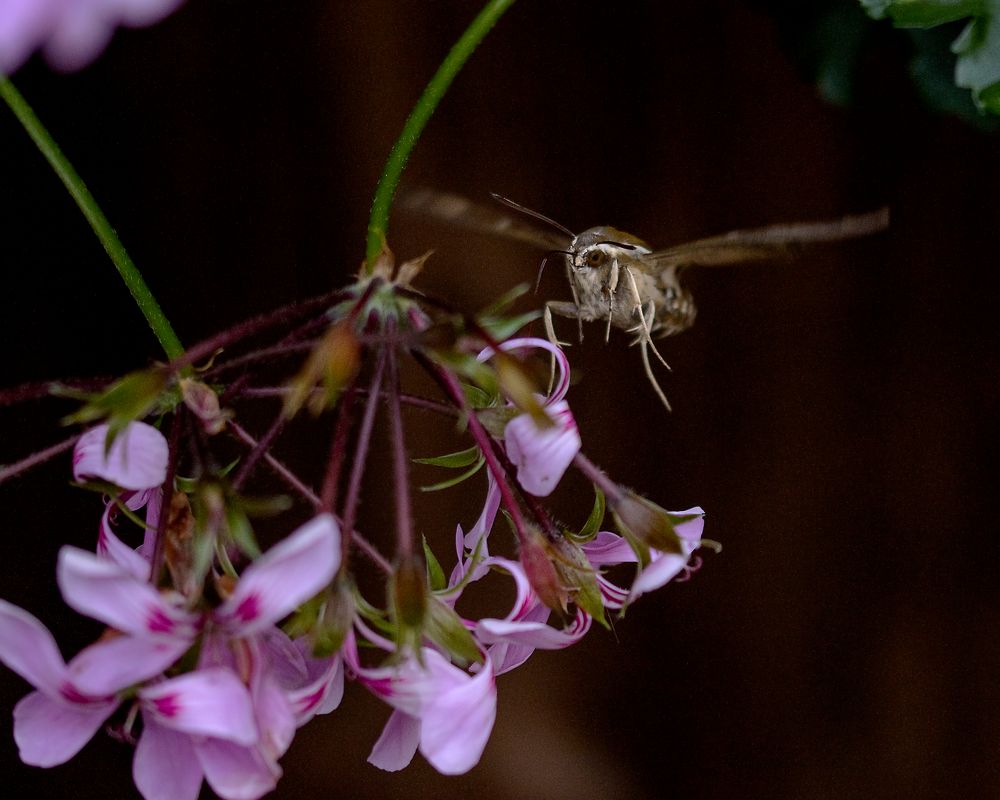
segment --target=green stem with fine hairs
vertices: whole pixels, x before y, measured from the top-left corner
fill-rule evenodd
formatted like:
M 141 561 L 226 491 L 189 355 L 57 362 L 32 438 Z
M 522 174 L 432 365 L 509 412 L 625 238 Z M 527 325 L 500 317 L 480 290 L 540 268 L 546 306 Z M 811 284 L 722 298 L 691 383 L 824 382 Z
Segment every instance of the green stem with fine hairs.
M 184 353 L 184 349 L 173 328 L 109 222 L 85 184 L 27 102 L 6 76 L 0 73 L 0 94 L 74 199 L 114 264 L 169 359 L 174 360 Z
M 513 4 L 514 0 L 490 0 L 454 45 L 430 81 L 405 122 L 402 132 L 392 148 L 375 193 L 367 233 L 366 272 L 370 273 L 375 261 L 385 245 L 389 216 L 394 195 L 407 160 L 428 121 L 454 79 L 478 45 L 506 10 Z

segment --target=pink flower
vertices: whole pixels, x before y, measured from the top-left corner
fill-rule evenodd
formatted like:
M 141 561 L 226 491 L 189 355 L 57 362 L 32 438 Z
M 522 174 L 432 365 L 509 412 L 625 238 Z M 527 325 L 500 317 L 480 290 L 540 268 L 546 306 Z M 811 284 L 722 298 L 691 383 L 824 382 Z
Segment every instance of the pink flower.
M 537 496 L 546 496 L 551 493 L 581 447 L 581 440 L 576 423 L 564 398 L 569 386 L 569 363 L 561 349 L 546 340 L 528 337 L 508 340 L 500 345 L 502 351 L 543 349 L 551 353 L 559 372 L 551 394 L 544 400 L 544 408 L 553 424 L 549 426 L 542 426 L 529 414 L 521 414 L 508 422 L 504 432 L 505 450 L 517 469 L 517 480 L 525 490 Z M 477 357 L 481 362 L 495 354 L 493 348 L 485 348 Z
M 128 490 L 142 490 L 161 486 L 166 478 L 169 450 L 165 437 L 154 427 L 142 422 L 131 422 L 115 438 L 110 448 L 105 448 L 109 427 L 105 424 L 96 426 L 86 431 L 75 444 L 73 458 L 73 473 L 76 481 L 98 478 Z
M 65 601 L 77 611 L 106 623 L 122 635 L 93 644 L 65 665 L 49 632 L 32 616 L 0 600 L 0 659 L 37 687 L 15 710 L 15 736 L 26 763 L 48 766 L 66 761 L 80 749 L 119 704 L 122 690 L 143 683 L 137 694 L 145 725 L 133 768 L 137 785 L 147 800 L 195 800 L 203 777 L 223 799 L 256 798 L 273 788 L 280 772 L 276 759 L 287 750 L 297 725 L 339 703 L 342 674 L 338 659 L 312 660 L 273 625 L 330 582 L 339 564 L 339 530 L 331 515 L 319 515 L 245 569 L 232 594 L 216 609 L 202 613 L 190 612 L 177 592 L 163 593 L 114 562 L 71 547 L 61 549 L 57 577 Z M 157 679 L 201 638 L 199 669 L 167 680 Z
M 38 48 L 42 48 L 49 63 L 57 69 L 67 71 L 79 69 L 99 55 L 118 26 L 140 27 L 153 24 L 175 10 L 184 0 L 0 0 L 0 71 L 12 73 Z
M 412 654 L 399 664 L 368 669 L 361 666 L 355 639 L 352 634 L 344 645 L 344 656 L 352 672 L 367 688 L 395 709 L 369 756 L 369 762 L 384 770 L 397 771 L 407 766 L 418 750 L 439 773 L 452 775 L 465 773 L 478 763 L 492 730 L 496 714 L 496 691 L 494 670 L 488 655 L 476 673 L 471 674 L 453 665 L 437 651 L 425 647 L 421 653 L 422 663 Z M 391 648 L 391 644 L 366 630 L 366 636 L 384 648 Z
M 616 586 L 599 575 L 599 579 L 606 606 L 617 607 L 632 602 L 645 593 L 661 587 L 688 569 L 692 553 L 701 546 L 701 539 L 704 526 L 704 510 L 698 506 L 683 511 L 666 513 L 680 517 L 695 517 L 675 524 L 674 529 L 681 541 L 682 553 L 664 552 L 650 549 L 650 563 L 639 573 L 628 592 Z M 586 544 L 582 548 L 594 567 L 638 562 L 636 554 L 622 537 L 602 530 L 593 541 Z M 617 606 L 613 605 L 614 599 L 609 602 L 609 598 L 619 598 Z
M 170 451 L 165 438 L 156 428 L 141 422 L 131 422 L 115 439 L 109 451 L 105 445 L 109 425 L 99 425 L 85 432 L 74 447 L 73 464 L 74 478 L 78 481 L 97 479 L 108 481 L 124 489 L 118 498 L 131 512 L 146 507 L 146 534 L 139 552 L 126 545 L 113 533 L 113 524 L 118 510 L 113 500 L 108 501 L 100 524 L 96 551 L 100 556 L 110 559 L 143 581 L 149 579 L 148 555 L 154 550 L 155 534 L 162 502 L 162 485 L 165 481 Z

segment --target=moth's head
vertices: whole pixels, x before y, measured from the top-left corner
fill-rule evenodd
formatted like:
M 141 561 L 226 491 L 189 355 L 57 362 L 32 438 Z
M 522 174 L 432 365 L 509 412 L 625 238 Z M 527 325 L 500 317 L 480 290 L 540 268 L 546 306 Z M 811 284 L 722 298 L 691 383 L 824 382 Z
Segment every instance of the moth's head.
M 614 260 L 650 252 L 649 247 L 640 238 L 608 226 L 599 226 L 587 230 L 574 237 L 568 249 L 570 254 L 570 263 L 574 270 L 604 268 Z

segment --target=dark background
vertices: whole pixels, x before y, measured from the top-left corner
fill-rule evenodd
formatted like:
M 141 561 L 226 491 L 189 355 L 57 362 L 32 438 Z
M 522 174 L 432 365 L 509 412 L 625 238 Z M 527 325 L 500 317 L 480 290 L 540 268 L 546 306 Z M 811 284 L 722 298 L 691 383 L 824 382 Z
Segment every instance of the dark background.
M 619 4 L 565 1 L 515 4 L 460 75 L 415 152 L 408 179 L 481 199 L 497 190 L 576 228 L 611 223 L 662 246 L 739 227 L 830 217 L 890 204 L 893 228 L 878 238 L 815 250 L 794 263 L 721 269 L 688 276 L 701 310 L 695 329 L 661 344 L 674 372 L 660 377 L 676 411 L 664 414 L 622 335 L 604 347 L 597 327 L 569 354 L 581 380 L 569 393 L 588 455 L 615 477 L 673 509 L 701 503 L 708 512 L 706 534 L 725 545 L 692 580 L 643 598 L 611 635 L 597 629 L 570 651 L 539 654 L 499 682 L 498 722 L 480 765 L 463 778 L 440 778 L 422 760 L 393 776 L 364 763 L 389 711 L 355 685 L 338 711 L 305 727 L 286 757 L 277 797 L 680 798 L 975 798 L 1000 794 L 996 495 L 1000 353 L 997 311 L 1000 160 L 995 136 L 925 110 L 909 85 L 905 42 L 886 29 L 863 61 L 856 106 L 838 109 L 819 98 L 808 70 L 789 56 L 804 49 L 794 4 L 707 0 Z M 305 2 L 194 0 L 155 29 L 119 33 L 103 58 L 81 73 L 60 77 L 35 60 L 14 77 L 96 194 L 186 343 L 266 308 L 344 284 L 360 263 L 369 202 L 385 156 L 426 79 L 478 8 L 474 2 Z M 158 356 L 157 346 L 89 229 L 13 118 L 0 112 L 1 383 L 126 372 Z M 68 488 L 68 456 L 1 487 L 0 596 L 31 609 L 51 627 L 69 656 L 100 630 L 61 607 L 53 578 L 56 552 L 65 541 L 92 547 L 99 509 L 96 497 Z M 400 215 L 392 224 L 390 243 L 403 258 L 436 248 L 420 285 L 472 310 L 536 272 L 538 252 Z M 6 722 L 0 734 L 5 783 L 15 796 L 132 797 L 129 749 L 99 734 L 70 764 L 47 771 L 22 766 Z M 48 401 L 1 411 L 0 461 L 10 462 L 65 435 L 56 423 L 68 406 Z M 478 483 L 419 504 L 420 528 L 446 553 L 456 521 L 472 524 L 482 488 Z M 391 537 L 381 474 L 367 489 L 363 528 L 387 547 Z M 574 477 L 552 503 L 567 520 L 589 512 L 587 487 Z M 278 454 L 315 470 L 326 454 L 293 430 Z M 408 430 L 415 454 L 441 452 L 419 415 Z M 7 671 L 0 680 L 0 707 L 9 711 L 27 686 Z M 569 299 L 559 269 L 543 278 L 541 297 Z

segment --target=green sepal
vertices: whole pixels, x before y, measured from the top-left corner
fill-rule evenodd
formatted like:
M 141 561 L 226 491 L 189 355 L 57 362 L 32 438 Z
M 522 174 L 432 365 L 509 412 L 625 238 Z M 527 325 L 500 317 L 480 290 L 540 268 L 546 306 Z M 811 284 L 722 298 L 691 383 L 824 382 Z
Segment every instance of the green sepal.
M 595 486 L 595 498 L 593 507 L 584 525 L 578 533 L 571 532 L 567 531 L 567 537 L 573 541 L 579 543 L 583 543 L 591 541 L 600 530 L 603 523 L 606 512 L 606 497 L 601 489 Z
M 246 512 L 240 503 L 230 502 L 226 504 L 226 525 L 229 537 L 241 552 L 251 559 L 256 559 L 261 555 L 261 551 L 253 533 L 253 529 Z
M 491 394 L 480 388 L 463 382 L 462 387 L 463 393 L 469 406 L 474 409 L 483 409 L 495 405 L 499 400 L 499 394 Z
M 890 17 L 896 27 L 930 27 L 962 19 L 987 13 L 989 0 L 861 0 L 861 4 L 871 17 L 878 19 Z
M 511 317 L 478 317 L 478 323 L 494 340 L 503 341 L 511 337 L 522 329 L 542 316 L 542 311 L 534 310 Z
M 163 412 L 174 407 L 181 398 L 171 396 L 166 392 L 170 373 L 159 367 L 127 374 L 100 393 L 91 395 L 85 405 L 62 420 L 63 424 L 87 423 L 105 419 L 109 426 L 105 449 L 109 451 L 117 435 L 133 420 L 144 418 L 155 411 Z
M 440 591 L 446 588 L 447 584 L 447 579 L 439 562 L 432 550 L 425 536 L 422 536 L 422 543 L 425 560 L 428 582 L 432 592 Z
M 457 612 L 439 599 L 432 596 L 427 604 L 423 631 L 425 636 L 449 655 L 454 663 L 463 668 L 474 662 L 482 662 L 482 656 L 471 633 L 465 626 Z
M 448 454 L 442 456 L 425 458 L 414 458 L 413 461 L 417 463 L 447 468 L 461 468 L 469 466 L 478 460 L 480 456 L 479 449 L 476 445 L 467 449 Z
M 459 475 L 433 485 L 419 487 L 422 492 L 432 492 L 450 488 L 466 480 L 476 474 L 482 467 L 485 462 L 481 457 L 474 465 L 464 472 Z
M 556 557 L 554 561 L 555 568 L 570 594 L 570 600 L 586 612 L 596 621 L 605 627 L 609 627 L 604 608 L 603 598 L 594 568 L 578 545 L 566 539 L 561 539 L 555 545 Z

